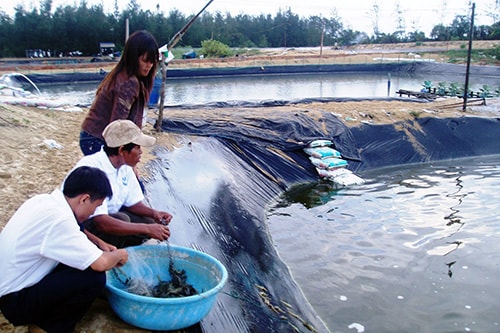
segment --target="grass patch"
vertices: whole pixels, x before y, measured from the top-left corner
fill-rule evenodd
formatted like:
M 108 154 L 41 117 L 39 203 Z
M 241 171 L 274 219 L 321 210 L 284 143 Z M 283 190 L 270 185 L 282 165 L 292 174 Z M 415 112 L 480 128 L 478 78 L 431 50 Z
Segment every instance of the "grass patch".
M 409 114 L 414 118 L 416 119 L 419 118 L 422 113 L 421 111 L 411 111 Z
M 496 46 L 498 47 L 487 49 L 471 49 L 471 62 L 476 64 L 487 65 L 493 65 L 497 66 L 500 65 L 500 46 Z M 468 49 L 462 49 L 458 50 L 450 50 L 443 53 L 449 58 L 449 63 L 457 63 L 461 64 L 467 62 L 468 53 Z

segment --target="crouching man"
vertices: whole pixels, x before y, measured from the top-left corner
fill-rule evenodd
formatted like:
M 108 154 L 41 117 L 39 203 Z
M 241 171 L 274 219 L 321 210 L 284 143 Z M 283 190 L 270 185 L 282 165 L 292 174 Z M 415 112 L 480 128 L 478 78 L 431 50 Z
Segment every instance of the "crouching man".
M 85 231 L 97 236 L 106 242 L 120 248 L 138 245 L 151 239 L 162 241 L 167 240 L 170 236 L 170 230 L 167 224 L 172 220 L 172 215 L 167 212 L 155 210 L 144 203 L 144 196 L 133 168 L 139 163 L 142 153 L 141 146 L 152 146 L 157 140 L 153 137 L 143 134 L 139 128 L 130 120 L 116 120 L 107 125 L 103 132 L 105 143 L 100 151 L 91 155 L 85 156 L 77 163 L 75 167 L 87 165 L 98 168 L 106 173 L 113 191 L 113 198 L 104 200 L 103 205 L 99 206 L 89 220 L 83 223 Z
M 108 244 L 106 252 L 98 248 L 80 229 L 79 224 L 86 220 L 105 199 L 112 196 L 112 189 L 105 173 L 96 168 L 81 167 L 72 171 L 66 179 L 62 189 L 57 189 L 49 194 L 40 194 L 26 201 L 13 215 L 0 234 L 0 307 L 2 314 L 14 325 L 28 325 L 49 332 L 72 332 L 78 322 L 85 314 L 95 299 L 102 293 L 106 280 L 105 271 L 124 264 L 129 259 L 126 250 L 116 248 Z

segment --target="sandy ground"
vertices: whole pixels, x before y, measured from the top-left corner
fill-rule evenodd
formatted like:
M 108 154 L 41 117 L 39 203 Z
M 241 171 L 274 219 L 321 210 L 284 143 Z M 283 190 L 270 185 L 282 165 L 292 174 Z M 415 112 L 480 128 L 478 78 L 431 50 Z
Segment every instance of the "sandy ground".
M 0 207 L 0 230 L 20 205 L 29 198 L 39 193 L 49 192 L 60 185 L 65 175 L 82 156 L 78 143 L 80 125 L 87 110 L 68 112 L 2 104 L 0 102 L 0 155 L 4 161 L 0 164 L 0 199 L 3 203 Z M 376 124 L 391 123 L 417 117 L 454 117 L 473 116 L 500 117 L 500 99 L 490 99 L 485 107 L 472 102 L 464 113 L 459 99 L 444 99 L 425 103 L 394 101 L 365 101 L 301 104 L 277 107 L 246 109 L 248 113 L 258 113 L 258 117 L 266 117 L 266 113 L 283 112 L 297 113 L 307 111 L 311 116 L 316 112 L 331 112 L 343 118 L 348 126 L 357 126 L 364 122 Z M 77 332 L 144 332 L 124 323 L 115 316 L 104 299 L 98 299 L 82 322 L 77 328 Z M 213 118 L 231 120 L 232 108 L 191 110 L 170 108 L 165 110 L 165 117 L 172 113 L 186 118 L 200 116 L 206 119 Z M 165 132 L 157 133 L 149 122 L 144 129 L 146 133 L 157 137 L 158 144 L 170 147 L 181 144 L 178 136 Z M 0 332 L 27 332 L 27 327 L 12 327 L 0 313 Z M 143 168 L 147 161 L 154 158 L 150 149 L 144 147 L 141 165 L 142 172 L 148 172 Z M 51 147 L 44 140 L 52 140 L 61 145 L 60 149 Z M 156 110 L 150 110 L 148 115 L 150 119 L 157 119 Z

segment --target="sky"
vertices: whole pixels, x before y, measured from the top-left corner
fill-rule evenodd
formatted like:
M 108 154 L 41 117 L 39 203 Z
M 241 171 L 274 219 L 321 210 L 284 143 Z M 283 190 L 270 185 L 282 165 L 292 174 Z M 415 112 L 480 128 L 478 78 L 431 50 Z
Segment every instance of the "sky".
M 431 29 L 440 22 L 448 26 L 457 15 L 463 15 L 470 16 L 470 10 L 472 1 L 476 4 L 475 15 L 475 25 L 483 24 L 492 25 L 494 21 L 490 14 L 500 13 L 500 0 L 420 0 L 416 1 L 402 0 L 344 0 L 338 1 L 328 0 L 214 0 L 205 10 L 213 13 L 220 12 L 224 14 L 228 12 L 232 15 L 245 14 L 251 15 L 270 14 L 274 16 L 279 10 L 284 11 L 290 9 L 293 13 L 303 17 L 316 15 L 328 18 L 333 17 L 339 18 L 345 28 L 362 31 L 372 35 L 376 16 L 374 12 L 374 4 L 378 3 L 378 26 L 380 32 L 393 33 L 398 25 L 398 18 L 402 19 L 407 31 L 413 31 L 417 29 L 424 32 L 429 36 Z M 166 15 L 175 8 L 186 15 L 198 13 L 210 0 L 136 0 L 142 9 L 155 11 L 158 3 L 162 12 Z M 0 9 L 12 17 L 14 13 L 14 7 L 19 4 L 29 11 L 33 8 L 38 8 L 42 0 L 1 0 Z M 88 5 L 102 4 L 105 12 L 113 12 L 115 0 L 85 0 Z M 53 9 L 66 5 L 78 6 L 81 0 L 53 0 Z M 125 9 L 130 0 L 116 0 L 120 9 Z M 403 15 L 398 15 L 396 10 L 398 2 Z M 496 14 L 498 20 L 500 14 Z

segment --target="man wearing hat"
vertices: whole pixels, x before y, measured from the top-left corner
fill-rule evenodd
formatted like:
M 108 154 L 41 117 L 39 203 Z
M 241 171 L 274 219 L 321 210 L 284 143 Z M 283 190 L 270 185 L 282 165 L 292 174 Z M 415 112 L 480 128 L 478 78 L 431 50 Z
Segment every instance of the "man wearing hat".
M 150 239 L 154 239 L 162 241 L 168 239 L 170 235 L 170 231 L 167 225 L 173 216 L 167 212 L 155 210 L 143 203 L 144 196 L 133 168 L 139 163 L 142 152 L 141 146 L 151 146 L 156 142 L 155 138 L 142 133 L 138 126 L 129 120 L 117 120 L 112 122 L 104 129 L 103 134 L 105 144 L 100 151 L 94 154 L 85 156 L 76 164 L 75 168 L 81 166 L 90 166 L 98 168 L 105 172 L 110 182 L 113 192 L 112 199 L 107 199 L 96 210 L 89 220 L 83 223 L 86 233 L 90 239 L 95 239 L 92 235 L 97 236 L 101 239 L 120 248 L 130 246 L 139 245 Z

